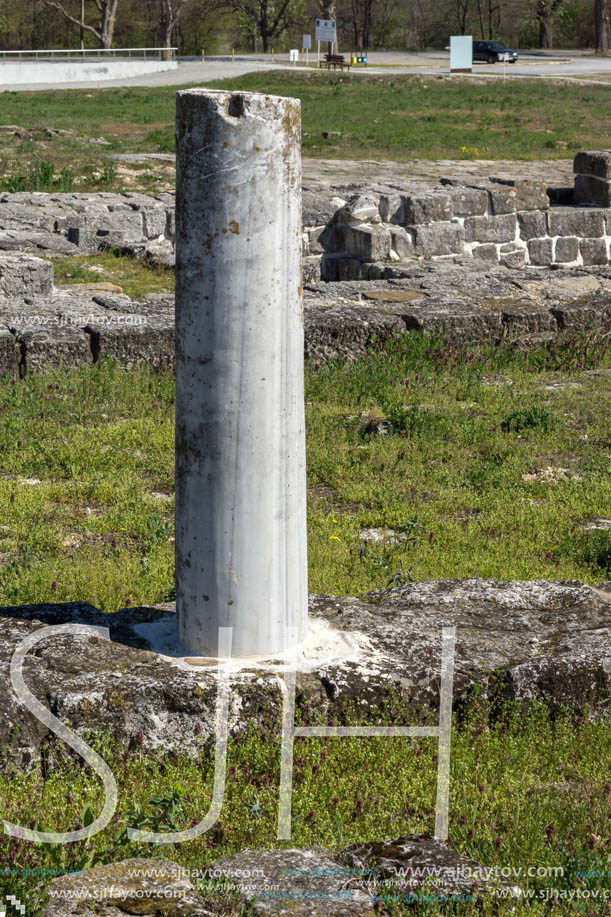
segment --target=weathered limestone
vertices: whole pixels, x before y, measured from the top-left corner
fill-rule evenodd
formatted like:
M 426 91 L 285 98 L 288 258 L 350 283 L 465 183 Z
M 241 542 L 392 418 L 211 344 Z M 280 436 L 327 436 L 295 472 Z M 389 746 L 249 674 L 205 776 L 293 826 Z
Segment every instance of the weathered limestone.
M 494 876 L 494 872 L 427 835 L 407 835 L 386 840 L 352 845 L 332 854 L 322 849 L 246 849 L 217 861 L 205 869 L 185 869 L 174 862 L 159 858 L 126 860 L 95 867 L 82 873 L 55 878 L 45 887 L 49 898 L 42 917 L 81 917 L 87 902 L 98 901 L 106 917 L 145 913 L 151 917 L 205 917 L 228 912 L 215 896 L 196 893 L 195 882 L 210 876 L 223 877 L 237 897 L 236 909 L 260 917 L 280 917 L 287 914 L 314 917 L 372 917 L 380 911 L 378 899 L 385 893 L 395 897 L 423 892 L 423 878 L 427 877 L 426 892 L 449 898 L 467 895 L 486 898 L 499 888 L 504 888 L 504 898 L 520 898 L 520 888 Z
M 15 299 L 50 294 L 53 288 L 53 267 L 51 263 L 36 257 L 20 253 L 19 255 L 13 254 L 0 254 L 0 297 Z
M 307 611 L 302 292 L 300 275 L 301 217 L 300 108 L 297 100 L 245 93 L 192 90 L 177 93 L 176 356 L 176 577 L 180 640 L 191 655 L 217 656 L 219 627 L 233 627 L 233 656 L 250 656 L 282 650 L 291 627 L 300 641 L 306 633 Z
M 164 858 L 136 858 L 118 862 L 105 864 L 73 874 L 69 871 L 47 883 L 41 883 L 48 897 L 42 917 L 80 917 L 89 912 L 93 901 L 106 917 L 121 917 L 126 914 L 144 914 L 153 917 L 213 917 L 214 910 L 208 908 L 204 899 L 198 892 L 186 872 L 177 864 Z
M 575 160 L 576 177 L 574 189 L 553 189 L 540 180 L 491 178 L 485 183 L 462 187 L 453 179 L 442 179 L 439 187 L 423 186 L 421 182 L 374 186 L 367 192 L 362 190 L 347 203 L 343 202 L 316 241 L 325 253 L 336 255 L 335 259 L 322 258 L 321 278 L 329 282 L 357 279 L 368 280 L 398 275 L 376 265 L 374 253 L 379 252 L 378 261 L 405 262 L 414 258 L 455 258 L 464 263 L 473 259 L 514 269 L 530 265 L 537 267 L 562 264 L 578 266 L 608 264 L 611 259 L 611 186 L 610 170 L 611 152 L 578 154 Z M 346 224 L 354 223 L 353 211 L 366 214 L 368 223 L 366 252 L 360 236 L 346 229 Z M 408 241 L 385 254 L 388 231 L 398 225 L 406 231 Z M 371 215 L 377 195 L 378 217 Z
M 598 152 L 581 152 L 575 157 L 574 166 L 575 177 L 574 184 L 574 198 L 576 204 L 590 204 L 605 207 L 611 207 L 611 151 L 600 151 Z
M 594 588 L 577 582 L 527 582 L 497 583 L 486 579 L 419 583 L 372 593 L 365 599 L 310 596 L 310 618 L 326 650 L 322 658 L 305 655 L 296 675 L 299 701 L 338 723 L 362 710 L 362 723 L 372 722 L 393 696 L 396 702 L 393 725 L 414 724 L 415 717 L 435 716 L 438 706 L 442 627 L 457 626 L 454 708 L 460 710 L 480 689 L 482 698 L 546 702 L 554 712 L 564 705 L 603 716 L 608 709 L 611 686 L 611 583 Z M 177 623 L 173 605 L 102 613 L 86 603 L 0 608 L 0 690 L 4 700 L 0 714 L 0 768 L 4 773 L 38 767 L 42 737 L 48 737 L 49 767 L 64 757 L 68 748 L 22 706 L 11 688 L 8 663 L 18 643 L 41 626 L 73 622 L 110 628 L 111 641 L 63 634 L 40 644 L 40 653 L 28 656 L 27 679 L 34 696 L 45 698 L 51 692 L 53 713 L 80 735 L 106 733 L 121 746 L 196 755 L 215 735 L 217 680 L 215 667 L 186 665 L 151 651 L 155 633 L 171 635 Z M 271 655 L 263 669 L 249 663 L 231 675 L 230 733 L 239 734 L 256 725 L 275 732 L 280 723 L 282 702 L 277 655 Z

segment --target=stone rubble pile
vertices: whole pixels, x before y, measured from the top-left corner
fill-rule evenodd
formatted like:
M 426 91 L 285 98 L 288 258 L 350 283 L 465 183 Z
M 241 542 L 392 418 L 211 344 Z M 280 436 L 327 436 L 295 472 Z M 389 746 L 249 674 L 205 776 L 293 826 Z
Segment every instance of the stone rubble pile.
M 542 181 L 497 179 L 465 185 L 443 178 L 437 187 L 406 183 L 383 186 L 353 195 L 347 202 L 342 202 L 327 225 L 307 229 L 304 235 L 304 251 L 307 256 L 321 255 L 321 278 L 325 281 L 388 279 L 405 276 L 404 264 L 416 258 L 465 260 L 511 268 L 555 265 L 572 266 L 607 265 L 611 257 L 611 152 L 581 153 L 575 158 L 575 189 L 551 189 Z
M 166 191 L 154 198 L 134 192 L 118 194 L 108 192 L 55 194 L 38 192 L 0 193 L 0 251 L 21 251 L 61 255 L 94 253 L 103 248 L 118 247 L 146 253 L 147 247 L 163 245 L 165 252 L 173 250 L 175 226 L 174 194 Z

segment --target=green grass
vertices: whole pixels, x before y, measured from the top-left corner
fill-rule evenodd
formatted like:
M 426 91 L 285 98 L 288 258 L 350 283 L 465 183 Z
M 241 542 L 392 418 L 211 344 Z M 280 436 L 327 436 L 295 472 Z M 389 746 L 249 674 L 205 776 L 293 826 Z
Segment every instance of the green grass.
M 350 843 L 382 839 L 406 833 L 432 833 L 436 790 L 436 740 L 427 739 L 297 739 L 295 744 L 292 837 L 288 843 L 276 840 L 279 768 L 279 723 L 273 731 L 254 733 L 229 741 L 227 786 L 219 822 L 202 838 L 167 849 L 127 842 L 124 827 L 134 824 L 137 805 L 152 826 L 174 804 L 176 831 L 201 821 L 210 807 L 214 754 L 203 747 L 199 758 L 188 759 L 146 754 L 137 747 L 119 750 L 100 740 L 95 747 L 111 765 L 117 780 L 119 804 L 116 817 L 108 828 L 87 842 L 65 845 L 34 845 L 0 837 L 0 892 L 19 896 L 34 917 L 39 913 L 43 897 L 33 891 L 41 876 L 21 874 L 20 869 L 75 870 L 136 856 L 168 856 L 190 870 L 203 870 L 217 859 L 244 848 L 310 846 L 337 850 Z M 524 712 L 508 708 L 493 725 L 475 713 L 454 726 L 451 757 L 449 834 L 452 846 L 484 865 L 522 869 L 519 885 L 538 896 L 548 888 L 600 890 L 609 886 L 603 877 L 582 877 L 578 873 L 610 869 L 608 829 L 611 792 L 602 763 L 611 756 L 611 727 L 575 719 L 569 712 L 552 721 L 543 707 Z M 65 764 L 43 778 L 39 771 L 0 780 L 4 818 L 18 824 L 35 823 L 39 830 L 68 831 L 98 815 L 101 805 L 99 780 L 75 764 Z M 511 906 L 499 902 L 496 906 L 421 904 L 417 914 L 511 914 Z M 217 902 L 216 914 L 231 913 L 232 898 L 207 882 L 200 889 Z M 608 914 L 601 901 L 592 911 L 562 904 L 553 911 L 558 914 Z M 527 877 L 528 868 L 561 867 L 564 875 Z M 544 903 L 535 899 L 519 907 L 533 916 L 548 913 Z M 386 913 L 414 913 L 414 909 L 393 904 Z M 312 722 L 312 713 L 301 709 L 300 721 Z M 156 806 L 150 799 L 166 797 L 168 803 Z
M 338 363 L 306 372 L 309 508 L 309 579 L 311 592 L 358 595 L 394 582 L 479 576 L 500 579 L 580 579 L 591 584 L 611 577 L 611 532 L 585 530 L 589 519 L 610 514 L 611 475 L 610 378 L 604 371 L 611 362 L 605 342 L 570 340 L 524 357 L 506 349 L 461 348 L 408 334 L 393 352 L 376 354 L 353 364 Z M 166 600 L 173 595 L 173 375 L 143 368 L 132 373 L 105 361 L 98 366 L 28 378 L 18 385 L 0 384 L 0 604 L 86 599 L 107 612 L 131 604 Z M 375 417 L 390 419 L 395 433 L 385 436 L 368 435 L 366 424 Z M 377 543 L 362 533 L 368 528 L 391 529 L 399 540 Z M 576 383 L 549 388 L 551 382 Z M 599 376 L 587 371 L 598 365 Z
M 409 75 L 381 76 L 271 71 L 208 84 L 217 88 L 257 91 L 299 97 L 302 102 L 304 155 L 317 157 L 396 160 L 484 158 L 489 159 L 567 158 L 580 149 L 609 147 L 611 115 L 605 86 L 581 86 L 545 80 L 472 81 Z M 70 184 L 76 189 L 116 190 L 123 187 L 155 192 L 171 185 L 174 167 L 165 163 L 119 163 L 113 174 L 107 155 L 120 152 L 172 152 L 174 143 L 175 87 L 4 93 L 0 94 L 0 123 L 20 125 L 27 132 L 18 138 L 3 134 L 1 139 L 0 172 L 6 187 L 18 180 L 16 187 L 29 187 L 41 180 L 41 163 L 52 164 L 55 171 L 47 184 L 50 189 Z M 109 142 L 107 147 L 92 146 L 88 139 L 102 136 Z M 69 133 L 50 136 L 40 125 Z M 321 131 L 341 132 L 325 141 Z
M 506 350 L 453 347 L 450 342 L 440 346 L 411 334 L 391 353 L 350 364 L 329 366 L 307 376 L 306 388 L 309 446 L 311 591 L 355 595 L 398 578 L 421 580 L 476 576 L 500 579 L 581 579 L 590 582 L 611 577 L 611 533 L 583 531 L 588 518 L 607 515 L 611 506 L 611 377 L 584 374 L 584 368 L 598 360 L 575 342 L 524 357 Z M 367 528 L 390 529 L 403 540 L 399 544 L 364 541 L 361 533 Z M 396 432 L 386 436 L 372 436 L 365 431 L 369 418 L 389 418 Z M 545 388 L 553 379 L 578 386 Z M 603 339 L 598 356 L 609 365 Z
M 132 256 L 122 255 L 119 249 L 111 249 L 88 256 L 76 256 L 60 257 L 52 259 L 54 267 L 54 281 L 56 286 L 105 282 L 116 283 L 129 298 L 140 298 L 149 293 L 174 292 L 175 279 L 174 270 L 161 267 L 150 266 Z

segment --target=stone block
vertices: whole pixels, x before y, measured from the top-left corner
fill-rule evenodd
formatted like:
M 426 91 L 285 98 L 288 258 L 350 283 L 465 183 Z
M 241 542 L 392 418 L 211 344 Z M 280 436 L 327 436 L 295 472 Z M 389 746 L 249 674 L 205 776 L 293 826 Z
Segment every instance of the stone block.
M 492 243 L 474 244 L 472 251 L 473 258 L 486 263 L 498 263 L 499 257 L 497 245 Z
M 318 243 L 324 252 L 330 252 L 334 253 L 343 251 L 345 247 L 345 228 L 346 224 L 345 215 L 343 210 L 339 210 L 334 215 L 330 221 L 318 235 Z
M 164 233 L 165 237 L 174 242 L 175 236 L 176 223 L 175 218 L 175 210 L 171 210 L 166 212 L 166 225 Z
M 326 226 L 320 226 L 309 229 L 306 234 L 308 238 L 308 250 L 310 254 L 322 253 L 324 249 L 320 242 L 320 238 Z
M 344 227 L 344 249 L 346 253 L 361 260 L 370 262 L 383 261 L 389 257 L 391 248 L 391 234 L 389 230 L 380 226 L 373 226 L 365 224 L 351 224 Z
M 142 214 L 143 232 L 147 239 L 153 239 L 165 234 L 167 219 L 167 213 L 164 207 L 143 209 Z
M 525 211 L 517 213 L 518 226 L 521 239 L 528 241 L 528 240 L 542 237 L 547 234 L 547 222 L 545 213 L 538 211 Z
M 551 238 L 543 238 L 541 239 L 533 239 L 528 241 L 528 248 L 530 263 L 534 265 L 548 265 L 553 261 L 552 254 L 553 243 Z
M 489 189 L 490 210 L 493 215 L 509 214 L 516 211 L 516 193 L 515 189 L 509 186 L 494 187 Z
M 344 208 L 348 222 L 368 223 L 368 224 L 381 222 L 379 207 L 379 199 L 373 195 L 363 194 L 352 196 Z
M 608 263 L 607 243 L 605 239 L 587 239 L 580 239 L 580 251 L 585 265 L 602 265 Z
M 15 329 L 15 338 L 18 351 L 18 370 L 21 377 L 31 373 L 44 372 L 51 368 L 68 367 L 74 368 L 93 361 L 89 336 L 80 328 L 75 325 L 54 325 L 55 315 L 49 314 L 49 325 L 42 325 L 37 323 L 17 325 Z
M 517 180 L 493 179 L 495 183 L 501 186 L 505 186 L 512 191 L 517 211 L 544 210 L 549 208 L 550 202 L 546 186 L 543 182 L 529 179 Z
M 417 331 L 456 341 L 489 341 L 502 337 L 502 323 L 500 313 L 484 307 L 476 306 L 459 299 L 452 302 L 442 303 L 428 302 L 424 305 L 408 306 L 402 313 L 408 331 Z
M 576 175 L 574 183 L 574 200 L 576 204 L 591 204 L 602 207 L 611 207 L 611 182 L 604 179 L 588 175 Z
M 515 240 L 517 221 L 515 213 L 493 216 L 467 217 L 464 224 L 465 240 L 469 242 L 497 242 L 501 243 Z
M 435 222 L 443 222 L 451 220 L 453 214 L 452 201 L 449 194 L 442 192 L 423 193 L 404 195 L 403 200 L 405 225 L 425 224 Z
M 105 355 L 127 366 L 142 362 L 154 367 L 165 364 L 169 358 L 173 358 L 175 345 L 174 340 L 174 320 L 172 315 L 144 316 L 127 312 L 130 307 L 129 300 L 119 323 L 109 324 L 106 316 L 100 315 L 100 319 L 94 316 L 84 329 L 90 337 L 90 348 L 95 362 Z
M 407 259 L 412 257 L 414 252 L 414 248 L 411 235 L 402 227 L 397 227 L 390 230 L 391 234 L 391 249 L 397 254 L 401 260 Z
M 405 220 L 403 201 L 403 196 L 397 193 L 395 194 L 385 194 L 381 195 L 379 205 L 379 215 L 383 223 L 403 224 Z
M 588 238 L 594 238 L 602 236 L 604 232 L 604 212 L 599 209 L 581 208 L 577 207 L 567 208 L 557 207 L 559 208 L 551 208 L 547 215 L 548 225 L 548 232 L 550 236 L 569 236 L 573 235 Z
M 53 265 L 49 262 L 31 255 L 10 253 L 0 255 L 0 295 L 9 298 L 20 298 L 51 294 L 53 289 Z
M 550 310 L 539 304 L 523 303 L 517 303 L 513 305 L 508 305 L 504 307 L 501 314 L 505 336 L 512 338 L 517 336 L 528 335 L 538 335 L 558 331 L 557 322 Z
M 560 237 L 556 239 L 555 252 L 554 260 L 557 262 L 572 262 L 577 260 L 579 255 L 579 239 L 573 235 L 569 237 Z
M 421 225 L 410 227 L 414 238 L 414 246 L 418 254 L 432 256 L 455 254 L 463 254 L 465 235 L 463 228 L 457 224 L 449 222 L 441 222 L 425 226 Z
M 605 150 L 603 151 L 592 151 L 590 152 L 582 151 L 577 154 L 574 160 L 573 171 L 577 174 L 594 176 L 600 178 L 611 180 L 611 150 Z
M 359 258 L 351 257 L 341 257 L 338 263 L 338 281 L 346 281 L 367 279 L 370 262 L 362 262 Z
M 326 253 L 321 256 L 321 280 L 327 282 L 337 282 L 339 279 L 339 263 L 342 257 L 341 255 L 333 253 L 330 254 Z
M 134 210 L 129 212 L 121 213 L 119 218 L 109 213 L 99 215 L 89 222 L 98 248 L 104 248 L 126 244 L 138 244 L 146 241 L 143 226 L 143 212 L 139 210 Z
M 175 268 L 175 250 L 173 244 L 167 238 L 162 238 L 161 241 L 154 239 L 148 242 L 145 247 L 142 256 L 147 263 L 168 268 Z
M 579 299 L 560 304 L 551 310 L 561 330 L 577 330 L 582 331 L 591 329 L 602 330 L 611 329 L 611 304 L 606 296 L 587 296 Z
M 513 242 L 509 242 L 501 245 L 499 249 L 499 260 L 502 265 L 509 268 L 520 268 L 524 266 L 526 262 L 526 247 L 522 244 Z
M 488 194 L 484 189 L 470 188 L 457 188 L 449 192 L 449 196 L 452 203 L 454 217 L 482 216 L 486 215 L 488 211 Z
M 16 368 L 17 357 L 15 336 L 9 332 L 8 328 L 0 327 L 0 379 L 6 374 L 13 375 Z
M 304 285 L 310 283 L 319 281 L 321 278 L 321 258 L 317 255 L 311 255 L 306 257 L 302 261 L 302 280 Z

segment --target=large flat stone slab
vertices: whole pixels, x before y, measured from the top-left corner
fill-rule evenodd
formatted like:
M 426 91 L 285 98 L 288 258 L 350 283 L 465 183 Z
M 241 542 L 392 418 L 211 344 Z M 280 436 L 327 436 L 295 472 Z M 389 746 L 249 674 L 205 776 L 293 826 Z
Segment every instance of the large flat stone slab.
M 94 901 L 96 912 L 108 917 L 121 917 L 125 914 L 147 914 L 153 917 L 203 917 L 221 912 L 215 908 L 214 896 L 198 894 L 198 880 L 210 887 L 210 878 L 223 881 L 235 896 L 235 914 L 249 914 L 255 917 L 280 917 L 284 915 L 310 915 L 314 917 L 371 917 L 380 912 L 382 901 L 399 902 L 418 900 L 419 895 L 437 895 L 446 900 L 463 896 L 487 897 L 500 887 L 509 893 L 509 898 L 520 898 L 520 888 L 494 876 L 495 871 L 457 853 L 446 844 L 424 835 L 408 835 L 397 838 L 355 845 L 333 852 L 317 849 L 246 849 L 218 860 L 205 869 L 188 871 L 170 860 L 137 858 L 95 867 L 79 874 L 57 877 L 47 884 L 45 890 L 49 898 L 42 917 L 85 917 Z
M 314 636 L 298 666 L 297 695 L 300 702 L 339 721 L 356 701 L 363 712 L 364 724 L 390 699 L 396 700 L 396 723 L 416 726 L 423 715 L 437 716 L 442 626 L 457 627 L 454 690 L 455 710 L 468 703 L 476 688 L 491 700 L 546 701 L 553 711 L 564 705 L 596 713 L 608 709 L 611 693 L 611 582 L 594 588 L 578 582 L 497 582 L 474 580 L 419 583 L 369 594 L 368 600 L 319 596 L 310 597 L 311 629 Z M 41 626 L 71 622 L 109 627 L 112 641 L 63 634 L 41 643 L 25 663 L 24 672 L 30 690 L 79 733 L 106 730 L 124 747 L 134 744 L 139 734 L 145 748 L 192 752 L 214 736 L 217 677 L 215 665 L 191 665 L 181 660 L 175 647 L 160 654 L 148 648 L 176 632 L 173 606 L 131 609 L 105 615 L 86 603 L 0 608 L 0 686 L 5 702 L 0 713 L 1 768 L 27 769 L 36 765 L 46 728 L 23 707 L 13 693 L 9 678 L 9 661 L 18 643 Z M 282 706 L 278 675 L 284 671 L 282 660 L 235 660 L 231 668 L 230 729 L 235 733 L 255 723 L 278 729 Z M 60 742 L 53 754 L 63 753 Z

